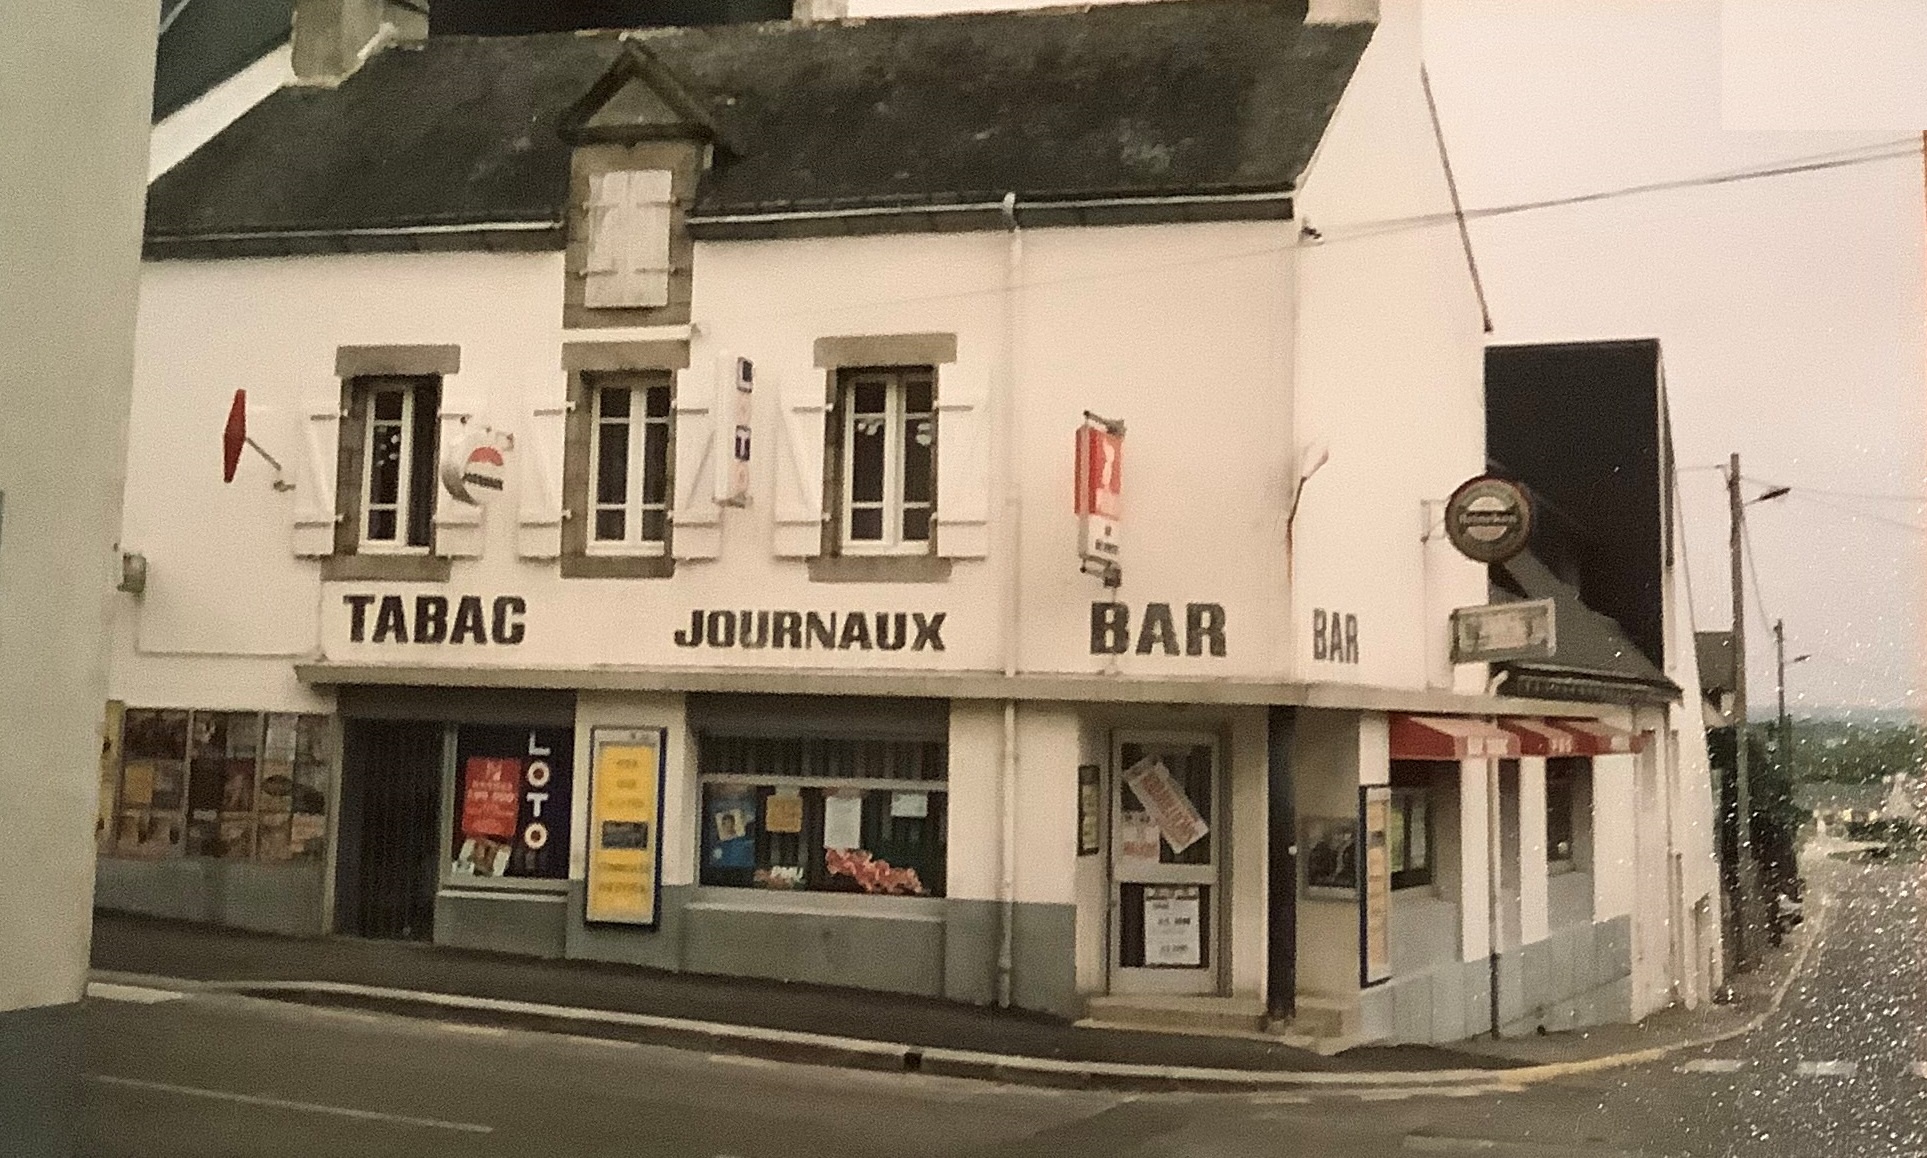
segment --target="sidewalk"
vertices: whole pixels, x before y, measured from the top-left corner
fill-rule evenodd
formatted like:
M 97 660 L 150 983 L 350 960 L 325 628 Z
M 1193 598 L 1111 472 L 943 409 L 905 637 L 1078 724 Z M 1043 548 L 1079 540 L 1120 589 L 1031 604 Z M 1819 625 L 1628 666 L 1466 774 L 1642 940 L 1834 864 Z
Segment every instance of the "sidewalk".
M 1329 1057 L 1265 1040 L 1081 1027 L 1045 1015 L 968 1006 L 934 999 L 751 979 L 682 974 L 592 962 L 541 960 L 404 943 L 344 938 L 291 938 L 100 911 L 95 917 L 92 964 L 101 973 L 179 979 L 252 996 L 682 1046 L 799 1061 L 1078 1084 L 1225 1087 L 1225 1071 L 1326 1084 L 1354 1075 L 1361 1081 L 1479 1080 L 1502 1081 L 1508 1068 L 1587 1058 L 1703 1035 L 1704 1025 L 1690 1017 L 1647 1027 L 1618 1027 L 1511 1042 L 1474 1041 L 1451 1047 L 1367 1046 Z M 1757 1011 L 1759 1002 L 1747 1001 L 1714 1015 L 1736 1025 Z

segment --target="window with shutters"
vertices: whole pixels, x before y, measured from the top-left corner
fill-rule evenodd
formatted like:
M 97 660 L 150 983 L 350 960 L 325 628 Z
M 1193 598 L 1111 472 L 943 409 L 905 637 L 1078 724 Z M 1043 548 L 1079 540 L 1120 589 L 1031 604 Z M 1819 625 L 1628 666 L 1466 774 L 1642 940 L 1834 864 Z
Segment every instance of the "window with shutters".
M 671 235 L 674 205 L 672 174 L 667 168 L 600 172 L 589 176 L 583 305 L 593 309 L 625 309 L 663 307 L 668 304 L 671 267 Z
M 360 465 L 360 502 L 357 514 L 358 548 L 361 552 L 426 553 L 431 546 L 437 467 L 438 385 L 434 380 L 404 379 L 367 379 L 356 383 L 356 409 L 361 411 L 363 456 Z
M 662 553 L 667 542 L 671 500 L 672 398 L 669 383 L 636 375 L 596 375 L 588 379 L 592 410 L 589 531 L 587 549 L 591 553 Z
M 838 444 L 830 455 L 838 470 L 838 547 L 845 554 L 916 554 L 930 551 L 936 504 L 937 428 L 933 367 L 846 370 L 840 376 L 836 410 L 829 424 L 830 438 Z

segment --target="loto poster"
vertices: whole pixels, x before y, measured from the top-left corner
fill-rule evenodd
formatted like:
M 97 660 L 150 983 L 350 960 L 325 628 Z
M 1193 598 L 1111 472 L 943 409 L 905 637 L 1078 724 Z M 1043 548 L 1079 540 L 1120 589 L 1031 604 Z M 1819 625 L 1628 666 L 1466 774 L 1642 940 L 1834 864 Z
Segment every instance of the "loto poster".
M 660 835 L 664 765 L 664 730 L 656 729 L 598 728 L 592 730 L 590 780 L 590 828 L 588 846 L 585 915 L 586 922 L 628 924 L 654 928 L 659 918 Z
M 1181 853 L 1208 834 L 1209 826 L 1161 760 L 1148 756 L 1124 772 L 1125 782 L 1147 808 L 1159 831 L 1174 853 Z

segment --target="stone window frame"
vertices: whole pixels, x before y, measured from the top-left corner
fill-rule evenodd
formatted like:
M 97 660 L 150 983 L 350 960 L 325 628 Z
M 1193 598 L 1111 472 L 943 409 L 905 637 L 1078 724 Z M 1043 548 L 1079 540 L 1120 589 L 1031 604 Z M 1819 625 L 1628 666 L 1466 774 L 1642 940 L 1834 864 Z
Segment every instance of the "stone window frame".
M 567 377 L 562 476 L 563 507 L 568 513 L 561 530 L 560 576 L 566 579 L 668 579 L 675 571 L 674 547 L 677 488 L 676 462 L 677 450 L 675 409 L 679 373 L 689 366 L 689 347 L 686 341 L 649 340 L 628 342 L 565 342 L 561 361 Z M 671 416 L 666 454 L 668 521 L 660 552 L 590 551 L 588 538 L 593 509 L 590 472 L 595 420 L 590 388 L 599 376 L 640 375 L 669 387 Z
M 432 424 L 437 440 L 429 469 L 438 473 L 441 400 L 446 376 L 460 372 L 460 347 L 454 344 L 341 346 L 337 349 L 336 376 L 340 379 L 341 419 L 338 424 L 334 552 L 321 560 L 323 581 L 400 581 L 447 582 L 453 562 L 436 551 L 433 505 L 428 515 L 429 541 L 425 552 L 364 552 L 360 549 L 362 489 L 365 467 L 368 394 L 373 384 L 401 380 L 431 386 L 437 417 Z M 439 478 L 430 490 L 439 504 Z
M 821 337 L 813 343 L 814 364 L 826 374 L 822 506 L 823 528 L 820 552 L 807 561 L 811 582 L 945 582 L 950 578 L 953 561 L 938 554 L 938 481 L 940 477 L 942 425 L 938 422 L 937 445 L 933 447 L 931 531 L 926 550 L 913 553 L 845 553 L 843 539 L 843 439 L 845 382 L 852 375 L 874 371 L 925 370 L 932 374 L 937 412 L 941 413 L 941 382 L 945 366 L 956 361 L 957 339 L 954 332 Z

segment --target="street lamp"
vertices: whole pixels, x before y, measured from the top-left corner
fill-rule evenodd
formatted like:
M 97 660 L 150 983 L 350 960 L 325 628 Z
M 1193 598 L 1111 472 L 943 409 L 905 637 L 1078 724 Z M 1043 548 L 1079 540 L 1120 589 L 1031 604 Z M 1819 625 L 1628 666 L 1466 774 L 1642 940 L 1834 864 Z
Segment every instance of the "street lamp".
M 1774 486 L 1750 500 L 1742 499 L 1740 455 L 1731 453 L 1725 479 L 1729 503 L 1729 539 L 1733 637 L 1732 651 L 1733 667 L 1735 732 L 1735 756 L 1734 767 L 1738 888 L 1735 899 L 1736 919 L 1733 928 L 1733 962 L 1742 970 L 1751 964 L 1750 935 L 1758 919 L 1755 884 L 1756 861 L 1751 824 L 1751 801 L 1747 737 L 1748 724 L 1743 569 L 1743 547 L 1744 507 L 1757 503 L 1774 500 L 1791 493 L 1791 487 Z

